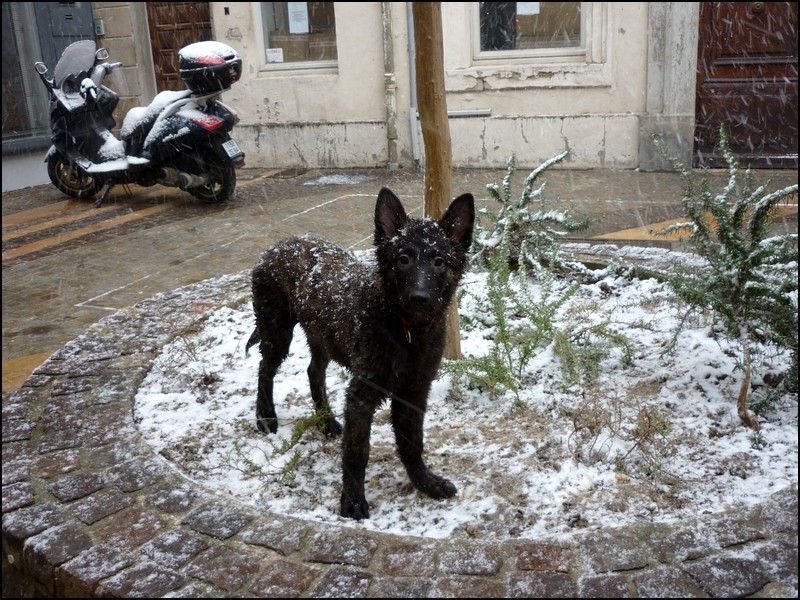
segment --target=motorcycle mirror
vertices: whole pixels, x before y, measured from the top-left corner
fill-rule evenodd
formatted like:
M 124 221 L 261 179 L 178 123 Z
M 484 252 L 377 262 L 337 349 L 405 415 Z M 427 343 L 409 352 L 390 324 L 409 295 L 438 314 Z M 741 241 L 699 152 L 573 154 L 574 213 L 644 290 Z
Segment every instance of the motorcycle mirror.
M 95 52 L 96 59 L 101 61 L 106 60 L 109 58 L 109 54 L 108 50 L 104 48 L 100 48 Z
M 47 74 L 48 70 L 48 69 L 46 65 L 42 62 L 36 62 L 35 64 L 35 68 L 37 72 L 41 75 Z

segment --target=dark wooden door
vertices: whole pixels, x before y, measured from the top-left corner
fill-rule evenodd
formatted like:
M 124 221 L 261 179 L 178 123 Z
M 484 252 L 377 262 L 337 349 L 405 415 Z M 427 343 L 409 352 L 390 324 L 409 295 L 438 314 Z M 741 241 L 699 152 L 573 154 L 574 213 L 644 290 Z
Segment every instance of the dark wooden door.
M 794 2 L 701 2 L 697 83 L 694 167 L 714 167 L 725 166 L 724 160 L 715 152 L 721 122 L 727 126 L 733 151 L 737 154 L 743 167 L 764 168 L 797 168 L 798 144 L 798 43 L 797 39 L 798 5 Z
M 180 79 L 178 53 L 181 48 L 191 43 L 211 40 L 212 34 L 209 6 L 208 2 L 146 2 L 156 78 L 157 91 L 186 89 Z

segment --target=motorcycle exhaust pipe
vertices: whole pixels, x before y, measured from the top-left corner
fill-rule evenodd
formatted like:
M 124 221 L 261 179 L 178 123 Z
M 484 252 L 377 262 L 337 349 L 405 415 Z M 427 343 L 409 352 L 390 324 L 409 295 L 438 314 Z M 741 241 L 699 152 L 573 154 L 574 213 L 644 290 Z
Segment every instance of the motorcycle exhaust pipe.
M 183 191 L 208 185 L 210 182 L 210 177 L 208 174 L 198 175 L 182 172 L 178 174 L 176 182 L 178 187 Z

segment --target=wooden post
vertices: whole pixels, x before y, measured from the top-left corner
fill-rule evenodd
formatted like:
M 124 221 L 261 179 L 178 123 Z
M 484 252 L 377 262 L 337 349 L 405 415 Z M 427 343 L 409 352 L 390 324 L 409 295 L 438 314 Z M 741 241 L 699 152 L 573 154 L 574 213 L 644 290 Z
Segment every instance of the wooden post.
M 424 198 L 426 216 L 438 219 L 443 215 L 452 200 L 451 189 L 452 152 L 445 94 L 441 2 L 412 2 L 412 9 L 414 32 L 417 99 L 425 151 Z M 445 357 L 453 359 L 461 358 L 459 323 L 456 301 L 451 304 L 448 315 Z

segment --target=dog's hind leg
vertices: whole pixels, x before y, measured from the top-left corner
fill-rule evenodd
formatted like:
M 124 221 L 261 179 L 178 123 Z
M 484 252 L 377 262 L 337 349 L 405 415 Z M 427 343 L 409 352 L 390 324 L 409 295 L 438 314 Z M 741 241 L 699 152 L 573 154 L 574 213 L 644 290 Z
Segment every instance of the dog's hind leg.
M 276 433 L 278 425 L 273 396 L 273 381 L 279 367 L 288 354 L 292 338 L 294 324 L 289 320 L 281 321 L 276 325 L 277 318 L 271 322 L 275 326 L 269 329 L 259 328 L 262 333 L 259 347 L 262 356 L 259 368 L 258 388 L 256 406 L 256 421 L 258 429 L 265 433 Z
M 423 426 L 427 391 L 422 395 L 414 392 L 402 392 L 392 397 L 391 406 L 391 420 L 394 431 L 398 453 L 412 483 L 420 491 L 435 499 L 449 498 L 457 494 L 457 488 L 447 479 L 433 473 L 427 466 L 422 458 L 424 443 Z M 415 396 L 422 400 L 415 402 Z
M 328 402 L 326 387 L 326 370 L 329 363 L 329 358 L 323 347 L 309 340 L 309 345 L 311 356 L 311 361 L 307 371 L 309 379 L 311 393 L 317 415 L 320 420 L 319 425 L 320 430 L 327 436 L 336 436 L 342 432 L 342 427 L 335 418 Z

